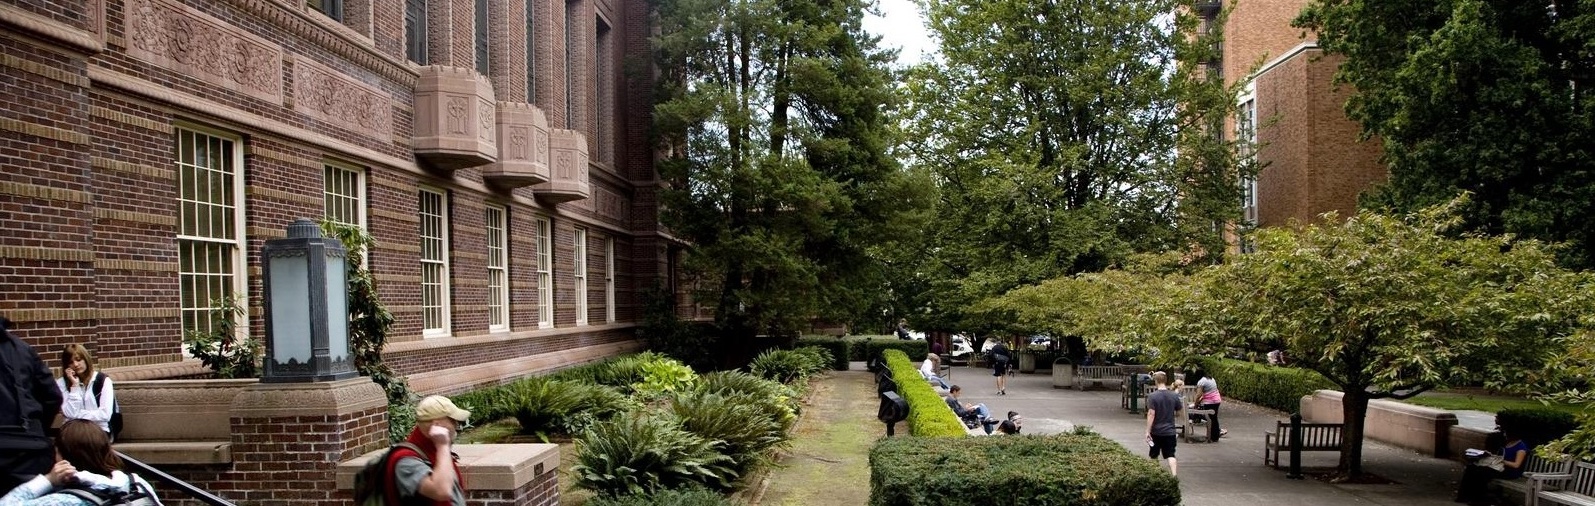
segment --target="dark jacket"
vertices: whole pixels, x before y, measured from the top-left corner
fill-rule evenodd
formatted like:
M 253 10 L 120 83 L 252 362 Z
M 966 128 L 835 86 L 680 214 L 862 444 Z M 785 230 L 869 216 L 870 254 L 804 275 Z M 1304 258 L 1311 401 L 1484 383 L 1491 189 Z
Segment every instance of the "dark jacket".
M 62 397 L 50 369 L 33 348 L 8 332 L 10 321 L 0 318 L 0 366 L 4 366 L 0 374 L 0 451 L 13 450 L 36 450 L 50 447 L 45 432 L 61 409 Z

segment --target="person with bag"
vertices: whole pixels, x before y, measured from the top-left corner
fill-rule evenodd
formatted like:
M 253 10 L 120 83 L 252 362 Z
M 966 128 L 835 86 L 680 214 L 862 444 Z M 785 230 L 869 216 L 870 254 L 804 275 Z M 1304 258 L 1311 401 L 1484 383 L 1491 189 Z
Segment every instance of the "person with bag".
M 1003 343 L 999 341 L 990 351 L 990 355 L 998 392 L 998 395 L 1006 395 L 1006 384 L 1008 372 L 1013 359 L 1012 351 Z
M 385 487 L 384 494 L 389 494 L 387 504 L 428 504 L 461 506 L 465 504 L 463 478 L 458 469 L 457 458 L 451 451 L 453 442 L 460 426 L 468 421 L 469 411 L 459 408 L 446 397 L 435 395 L 424 398 L 417 404 L 416 413 L 417 424 L 404 441 L 412 446 L 398 445 L 389 452 L 387 462 L 389 470 L 385 475 L 391 477 L 391 490 Z
M 108 505 L 161 506 L 151 485 L 141 477 L 121 470 L 123 463 L 113 450 L 108 435 L 94 423 L 84 420 L 69 420 L 62 425 L 54 446 L 58 459 L 50 470 L 13 489 L 0 499 L 0 506 L 103 506 Z
M 54 458 L 47 432 L 62 404 L 62 397 L 53 380 L 51 370 L 33 348 L 9 332 L 10 321 L 0 316 L 0 375 L 0 491 L 8 491 L 27 481 L 50 471 Z
M 1459 503 L 1474 504 L 1489 504 L 1493 502 L 1489 492 L 1488 486 L 1491 481 L 1497 479 L 1517 479 L 1523 475 L 1523 468 L 1530 448 L 1517 434 L 1515 429 L 1499 425 L 1499 435 L 1490 435 L 1494 442 L 1498 442 L 1499 453 L 1483 452 L 1471 449 L 1467 450 L 1466 455 L 1478 455 L 1465 468 L 1454 501 Z
M 62 372 L 56 383 L 64 399 L 60 411 L 66 420 L 86 420 L 92 422 L 111 435 L 113 440 L 120 431 L 120 423 L 112 423 L 118 420 L 113 382 L 104 374 L 96 370 L 93 355 L 82 344 L 72 344 L 63 349 L 60 357 Z

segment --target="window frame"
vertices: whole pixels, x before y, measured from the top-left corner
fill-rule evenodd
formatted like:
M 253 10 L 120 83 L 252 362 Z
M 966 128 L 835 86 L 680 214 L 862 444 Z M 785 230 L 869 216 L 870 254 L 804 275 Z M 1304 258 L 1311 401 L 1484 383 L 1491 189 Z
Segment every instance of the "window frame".
M 536 270 L 538 301 L 538 328 L 553 328 L 555 308 L 553 294 L 553 251 L 552 244 L 553 224 L 550 218 L 538 215 L 534 220 L 534 234 L 536 245 Z
M 476 0 L 473 2 L 475 7 L 473 46 L 476 61 L 474 67 L 477 72 L 485 76 L 491 76 L 491 43 L 490 39 L 491 21 L 490 9 L 492 0 Z
M 342 0 L 305 0 L 305 6 L 311 10 L 318 12 L 332 19 L 341 23 L 344 21 L 344 8 Z
M 511 309 L 509 247 L 509 211 L 506 206 L 495 204 L 486 204 L 484 208 L 484 229 L 488 295 L 487 304 L 489 314 L 488 325 L 489 332 L 506 332 L 511 330 Z M 495 324 L 495 318 L 501 323 Z M 496 211 L 497 219 L 493 218 Z M 495 271 L 498 275 L 495 281 Z
M 177 195 L 177 225 L 173 236 L 177 245 L 180 325 L 185 331 L 192 330 L 210 331 L 212 323 L 208 323 L 206 329 L 191 328 L 187 321 L 188 314 L 203 311 L 201 319 L 208 322 L 216 306 L 212 305 L 213 297 L 201 306 L 188 307 L 184 302 L 188 276 L 228 277 L 226 284 L 232 292 L 223 296 L 234 297 L 235 304 L 244 310 L 243 322 L 235 322 L 235 336 L 249 336 L 248 313 L 249 304 L 247 254 L 245 177 L 244 138 L 240 134 L 178 121 L 173 127 L 173 148 Z M 226 157 L 231 169 L 229 187 L 231 192 L 232 228 L 231 237 L 212 237 L 184 234 L 186 204 L 183 195 L 185 166 L 198 167 L 196 163 L 184 163 L 183 132 L 228 143 L 230 151 Z M 230 272 L 224 272 L 219 276 L 212 272 L 184 271 L 184 252 L 187 246 L 196 243 L 220 244 L 232 248 L 224 257 L 230 264 Z M 195 204 L 204 203 L 196 199 Z
M 418 238 L 422 244 L 417 258 L 421 268 L 421 321 L 423 338 L 445 337 L 451 335 L 451 274 L 449 232 L 450 226 L 449 219 L 450 199 L 447 191 L 427 186 L 419 186 L 417 193 L 417 214 L 420 218 L 418 225 Z M 431 239 L 438 241 L 438 259 L 427 259 L 427 220 L 429 215 L 435 215 L 438 222 L 438 232 L 439 236 Z M 426 303 L 427 291 L 427 267 L 429 263 L 438 265 L 437 295 L 438 305 L 430 306 Z M 435 214 L 426 212 L 423 199 L 426 194 L 437 195 L 439 208 Z M 428 326 L 427 310 L 431 307 L 437 307 L 439 313 L 437 326 Z
M 615 240 L 613 236 L 605 238 L 606 257 L 605 276 L 605 323 L 613 323 L 617 320 L 615 304 Z
M 574 231 L 573 262 L 572 270 L 573 274 L 573 286 L 575 294 L 576 316 L 576 326 L 584 326 L 589 324 L 588 312 L 589 308 L 588 298 L 589 294 L 588 279 L 588 263 L 587 259 L 588 247 L 587 243 L 588 237 L 588 230 L 583 227 L 576 227 Z
M 405 4 L 404 19 L 405 48 L 407 60 L 419 65 L 429 65 L 429 47 L 428 40 L 429 20 L 428 11 L 430 6 L 428 0 L 404 0 Z

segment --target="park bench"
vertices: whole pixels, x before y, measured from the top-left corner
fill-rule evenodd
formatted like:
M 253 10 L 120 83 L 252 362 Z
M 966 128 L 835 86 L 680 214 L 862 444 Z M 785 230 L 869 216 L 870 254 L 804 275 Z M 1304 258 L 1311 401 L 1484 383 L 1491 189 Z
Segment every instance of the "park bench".
M 1302 442 L 1301 451 L 1341 451 L 1343 423 L 1301 423 Z M 1280 453 L 1290 451 L 1290 435 L 1291 423 L 1287 421 L 1278 421 L 1274 432 L 1265 433 L 1265 465 L 1270 465 L 1276 469 L 1280 469 Z
M 1595 464 L 1578 460 L 1570 473 L 1553 474 L 1549 473 L 1536 474 L 1528 479 L 1533 493 L 1528 502 L 1531 506 L 1541 501 L 1547 501 L 1553 503 L 1580 506 L 1595 506 Z
M 1544 475 L 1554 476 L 1567 475 L 1572 472 L 1574 465 L 1574 460 L 1570 458 L 1550 459 L 1544 459 L 1530 452 L 1524 463 L 1524 478 L 1520 480 L 1511 480 L 1501 479 L 1493 480 L 1492 485 L 1500 488 L 1503 492 L 1524 498 L 1523 504 L 1532 505 L 1536 503 L 1535 497 L 1537 477 Z
M 1095 388 L 1108 388 L 1108 385 L 1117 385 L 1122 387 L 1125 377 L 1130 374 L 1146 372 L 1148 366 L 1142 365 L 1115 365 L 1111 366 L 1083 366 L 1075 367 L 1073 382 L 1076 389 L 1085 390 Z

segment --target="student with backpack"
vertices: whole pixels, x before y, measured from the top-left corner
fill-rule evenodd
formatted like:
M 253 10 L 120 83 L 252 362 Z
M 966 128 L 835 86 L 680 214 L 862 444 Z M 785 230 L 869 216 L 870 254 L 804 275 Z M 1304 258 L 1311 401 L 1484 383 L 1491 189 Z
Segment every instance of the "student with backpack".
M 422 399 L 416 406 L 416 426 L 403 442 L 393 446 L 379 458 L 369 463 L 356 477 L 355 502 L 360 505 L 401 505 L 424 504 L 465 506 L 463 478 L 458 469 L 457 458 L 450 449 L 460 426 L 468 421 L 469 411 L 459 408 L 446 397 L 434 395 Z
M 0 498 L 0 506 L 161 506 L 150 484 L 139 476 L 122 471 L 123 461 L 113 452 L 108 435 L 94 423 L 84 420 L 68 420 L 61 427 L 53 448 L 60 458 L 48 472 L 16 487 Z
M 66 420 L 86 420 L 94 423 L 114 439 L 120 431 L 120 414 L 117 408 L 113 383 L 107 376 L 96 370 L 92 354 L 82 344 L 72 344 L 62 350 L 61 359 L 62 374 L 56 383 L 64 399 L 61 408 L 61 413 Z
M 52 380 L 51 371 L 36 351 L 26 343 L 9 332 L 10 321 L 0 316 L 0 492 L 7 491 L 39 475 L 50 471 L 54 457 L 47 431 L 60 409 L 63 397 Z

